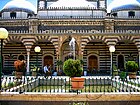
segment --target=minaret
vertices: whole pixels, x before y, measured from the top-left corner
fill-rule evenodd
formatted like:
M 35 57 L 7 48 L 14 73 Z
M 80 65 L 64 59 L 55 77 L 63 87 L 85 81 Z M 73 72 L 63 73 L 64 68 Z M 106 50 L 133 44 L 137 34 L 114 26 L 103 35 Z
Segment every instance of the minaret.
M 38 0 L 37 5 L 37 10 L 41 10 L 46 8 L 47 2 L 46 0 Z

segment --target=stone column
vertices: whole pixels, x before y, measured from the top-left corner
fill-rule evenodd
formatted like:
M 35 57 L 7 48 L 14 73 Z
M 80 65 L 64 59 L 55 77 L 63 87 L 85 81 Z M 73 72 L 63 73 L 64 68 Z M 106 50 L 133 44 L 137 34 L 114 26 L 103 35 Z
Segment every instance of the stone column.
M 83 55 L 84 51 L 81 47 L 80 45 L 79 48 L 80 46 L 79 50 L 79 54 L 78 52 L 79 56 L 79 59 L 83 60 Z
M 57 51 L 58 55 L 57 53 L 58 59 L 56 60 L 62 60 L 63 57 L 61 56 L 63 56 L 61 50 L 62 45 L 64 41 L 65 39 L 66 41 L 66 37 L 60 36 L 59 36 L 58 49 L 58 53 Z
M 34 40 L 30 38 L 28 39 L 25 38 L 22 42 L 24 43 L 27 53 L 27 59 L 26 57 L 27 62 L 26 60 L 26 67 L 27 73 L 28 75 L 30 71 L 29 70 L 30 66 L 29 68 L 30 55 L 30 51 L 33 44 L 33 42 L 29 42 L 28 40 Z M 28 37 L 27 36 L 27 38 L 28 38 Z
M 139 62 L 138 60 L 139 66 L 139 71 L 140 69 L 140 49 L 138 50 Z
M 56 55 L 57 57 L 57 62 L 59 59 L 59 55 L 57 51 Z M 58 64 L 56 67 L 57 72 L 59 69 Z
M 27 49 L 27 74 L 29 74 L 30 70 L 30 65 L 29 67 L 30 63 L 30 49 Z

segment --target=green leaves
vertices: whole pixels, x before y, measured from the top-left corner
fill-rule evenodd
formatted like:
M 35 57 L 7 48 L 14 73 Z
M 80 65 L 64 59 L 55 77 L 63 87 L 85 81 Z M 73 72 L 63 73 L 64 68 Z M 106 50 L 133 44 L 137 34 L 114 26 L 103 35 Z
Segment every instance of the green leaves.
M 77 59 L 78 60 L 69 59 L 68 60 L 64 62 L 63 69 L 65 74 L 68 76 L 72 77 L 81 76 L 83 69 L 82 68 L 81 61 Z
M 127 61 L 126 64 L 126 69 L 130 72 L 134 72 L 138 70 L 138 64 L 134 61 Z

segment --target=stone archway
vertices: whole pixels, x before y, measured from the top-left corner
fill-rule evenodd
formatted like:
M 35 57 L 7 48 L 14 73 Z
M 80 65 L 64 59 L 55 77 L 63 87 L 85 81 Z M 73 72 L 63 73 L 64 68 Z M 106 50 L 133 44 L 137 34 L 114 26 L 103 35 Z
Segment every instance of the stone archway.
M 15 40 L 10 40 L 10 41 L 6 43 L 3 49 L 3 54 L 4 52 L 3 57 L 4 58 L 3 61 L 4 59 L 3 64 L 3 69 L 6 70 L 4 71 L 9 70 L 11 74 L 15 69 L 14 66 L 14 61 L 18 60 L 16 59 L 21 60 L 26 60 L 26 56 L 25 58 L 26 52 L 26 48 L 22 42 Z
M 138 50 L 136 44 L 134 42 L 130 40 L 121 40 L 116 45 L 115 48 L 116 48 L 116 51 L 115 52 L 118 51 L 121 54 L 125 55 L 125 61 L 130 60 L 132 59 L 131 57 L 133 57 L 133 60 L 136 59 L 136 57 L 138 53 Z M 119 51 L 118 50 L 119 50 Z M 131 55 L 131 56 L 130 56 Z M 130 57 L 129 57 L 130 56 Z
M 33 52 L 29 55 L 31 56 L 30 62 L 32 62 L 29 64 L 34 64 L 34 63 L 36 59 L 36 54 L 34 50 L 35 47 L 38 46 L 42 49 L 41 50 L 39 54 L 38 55 L 38 60 L 39 64 L 38 66 L 43 69 L 44 66 L 47 65 L 51 65 L 52 70 L 53 69 L 57 68 L 54 66 L 56 66 L 55 62 L 57 57 L 56 54 L 56 50 L 54 44 L 50 41 L 48 40 L 49 36 L 39 36 L 36 38 L 38 38 L 37 42 L 33 45 L 32 44 L 31 52 Z
M 107 62 L 109 61 L 107 61 L 109 58 L 109 51 L 107 46 L 102 40 L 98 40 L 96 39 L 94 40 L 93 40 L 87 43 L 86 47 L 85 45 L 83 56 L 84 66 L 83 66 L 85 70 L 88 69 L 92 69 L 92 70 L 94 69 L 100 71 L 102 71 L 106 73 L 107 70 L 109 70 L 109 67 Z
M 72 53 L 69 45 L 69 43 L 71 39 L 70 37 L 66 39 L 63 43 L 61 47 L 61 56 L 62 54 L 61 58 L 62 56 L 62 61 L 64 61 L 70 58 L 74 58 L 73 51 Z M 79 50 L 77 42 L 75 42 L 75 59 L 79 58 L 78 51 L 79 53 Z

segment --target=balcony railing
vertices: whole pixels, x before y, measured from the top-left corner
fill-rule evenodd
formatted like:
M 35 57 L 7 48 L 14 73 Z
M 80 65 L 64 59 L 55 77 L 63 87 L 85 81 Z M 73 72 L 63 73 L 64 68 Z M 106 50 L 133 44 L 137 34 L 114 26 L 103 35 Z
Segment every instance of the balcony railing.
M 15 30 L 17 31 L 12 30 L 14 31 L 9 31 L 10 34 L 50 34 L 48 35 L 53 34 L 140 34 L 140 30 L 117 30 L 113 31 L 109 30 L 111 31 L 107 30 L 40 30 L 36 32 L 30 32 L 27 30 Z
M 59 20 L 64 19 L 102 19 L 106 18 L 117 19 L 127 19 L 125 20 L 129 19 L 133 20 L 136 19 L 140 19 L 140 16 L 135 16 L 125 17 L 121 16 L 123 17 L 115 17 L 111 15 L 109 16 L 104 15 L 102 16 L 41 16 L 37 15 L 39 16 L 25 17 L 14 18 L 8 17 L 0 17 L 0 20 L 18 20 L 25 19 L 26 20 L 34 18 L 45 19 L 52 19 L 50 20 L 55 19 L 61 19 Z
M 40 76 L 36 77 L 32 76 L 22 76 L 22 78 L 20 79 L 18 79 L 14 76 L 4 76 L 2 79 L 2 88 L 1 93 L 8 93 L 15 94 L 15 93 L 19 94 L 24 93 L 41 93 L 45 94 L 52 93 L 75 93 L 78 91 L 72 90 L 71 85 L 71 78 L 64 76 L 47 76 L 49 77 Z M 131 94 L 132 93 L 136 93 L 140 92 L 140 78 L 138 75 L 136 79 L 129 79 L 129 77 L 127 77 L 124 79 L 122 79 L 118 76 L 113 77 L 109 76 L 88 76 L 84 77 L 83 75 L 83 78 L 85 78 L 84 88 L 80 90 L 78 90 L 80 94 L 81 93 L 119 93 L 126 92 Z

